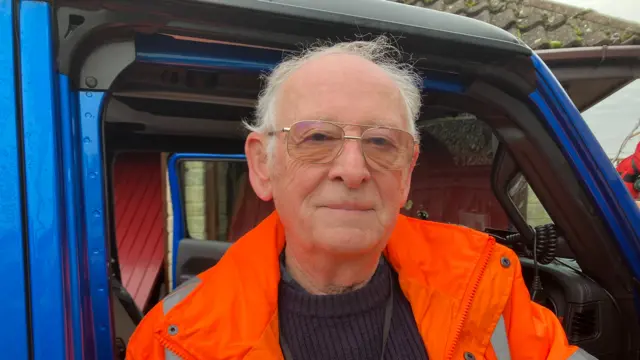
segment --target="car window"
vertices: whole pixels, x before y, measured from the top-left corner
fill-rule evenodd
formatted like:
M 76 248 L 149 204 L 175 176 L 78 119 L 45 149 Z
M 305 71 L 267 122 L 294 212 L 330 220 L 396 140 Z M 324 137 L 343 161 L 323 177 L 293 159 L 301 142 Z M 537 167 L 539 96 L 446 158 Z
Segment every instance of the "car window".
M 509 223 L 507 216 L 493 194 L 490 180 L 492 165 L 498 142 L 488 125 L 471 114 L 462 113 L 450 116 L 436 117 L 420 122 L 421 136 L 421 153 L 412 177 L 411 188 L 407 202 L 401 211 L 404 215 L 433 221 L 465 225 L 482 231 L 487 227 L 506 228 Z
M 180 167 L 183 208 L 185 213 L 186 227 L 188 237 L 196 239 L 205 239 L 234 242 L 265 218 L 273 209 L 273 204 L 259 199 L 253 190 L 248 179 L 248 168 L 245 161 L 219 161 L 213 160 L 183 160 Z

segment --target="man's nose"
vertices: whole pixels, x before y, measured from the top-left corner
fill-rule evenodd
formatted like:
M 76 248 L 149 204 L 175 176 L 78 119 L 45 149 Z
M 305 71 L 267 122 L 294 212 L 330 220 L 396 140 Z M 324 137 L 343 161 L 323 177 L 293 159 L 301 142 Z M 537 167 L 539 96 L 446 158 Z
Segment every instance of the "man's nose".
M 341 180 L 350 188 L 356 188 L 368 180 L 371 176 L 370 172 L 363 154 L 362 148 L 359 140 L 351 139 L 345 139 L 341 153 L 337 157 L 334 161 L 329 175 L 332 180 Z

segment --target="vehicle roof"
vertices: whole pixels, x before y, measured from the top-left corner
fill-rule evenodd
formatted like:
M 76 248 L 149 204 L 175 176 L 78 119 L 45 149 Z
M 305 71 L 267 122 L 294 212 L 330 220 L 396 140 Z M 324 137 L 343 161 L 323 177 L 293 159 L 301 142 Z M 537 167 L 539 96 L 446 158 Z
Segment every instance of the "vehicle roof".
M 314 21 L 333 22 L 378 29 L 396 34 L 416 35 L 435 38 L 505 50 L 527 55 L 531 54 L 530 48 L 514 35 L 500 28 L 478 20 L 435 10 L 384 0 L 238 0 L 181 0 L 186 3 L 194 3 L 218 5 L 300 18 L 304 18 Z
M 181 28 L 185 21 L 190 22 L 194 20 L 203 25 L 208 22 L 217 28 L 233 25 L 246 29 L 261 27 L 261 31 L 293 35 L 332 36 L 336 33 L 349 33 L 353 35 L 366 35 L 371 32 L 391 34 L 404 40 L 435 40 L 434 46 L 446 46 L 450 43 L 459 44 L 466 44 L 473 48 L 484 48 L 515 54 L 530 55 L 532 51 L 523 41 L 509 32 L 498 27 L 479 20 L 436 10 L 401 3 L 390 0 L 174 0 L 168 1 L 146 0 L 61 0 L 56 5 L 73 8 L 100 8 L 124 14 L 133 12 L 144 16 L 143 20 L 148 25 L 160 21 L 171 27 Z M 123 17 L 118 19 L 128 23 L 130 19 Z M 336 29 L 326 29 L 332 25 Z

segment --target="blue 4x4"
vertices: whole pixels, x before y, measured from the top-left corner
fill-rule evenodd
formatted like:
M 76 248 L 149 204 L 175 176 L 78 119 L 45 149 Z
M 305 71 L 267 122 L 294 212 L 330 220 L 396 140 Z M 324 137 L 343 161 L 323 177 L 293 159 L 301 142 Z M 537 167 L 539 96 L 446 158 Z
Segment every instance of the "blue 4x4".
M 561 318 L 570 340 L 601 359 L 639 359 L 640 348 L 640 212 L 574 104 L 561 85 L 560 74 L 582 74 L 583 78 L 632 77 L 640 54 L 637 48 L 610 49 L 604 58 L 597 48 L 573 52 L 582 61 L 568 65 L 565 58 L 548 53 L 547 63 L 514 36 L 491 25 L 458 16 L 384 1 L 238 0 L 62 0 L 56 2 L 25 0 L 0 2 L 0 172 L 3 178 L 0 187 L 0 269 L 4 275 L 0 312 L 8 331 L 0 341 L 2 357 L 14 359 L 112 359 L 120 355 L 127 338 L 120 333 L 123 320 L 135 325 L 141 315 L 118 285 L 120 278 L 114 233 L 112 161 L 116 153 L 127 150 L 179 153 L 168 162 L 174 218 L 170 286 L 202 269 L 178 259 L 178 254 L 216 243 L 179 241 L 190 236 L 180 184 L 180 164 L 194 158 L 200 161 L 241 160 L 243 134 L 237 130 L 240 118 L 249 114 L 259 87 L 258 74 L 273 67 L 285 53 L 317 39 L 353 38 L 354 34 L 391 33 L 424 75 L 425 102 L 421 126 L 469 116 L 486 128 L 492 147 L 485 179 L 511 227 L 499 229 L 483 227 L 522 255 L 524 276 L 532 285 L 532 293 Z M 534 228 L 528 223 L 514 191 L 524 178 L 554 223 Z M 110 116 L 115 104 L 127 104 L 138 116 Z M 427 217 L 429 207 L 417 213 Z M 214 255 L 204 262 L 215 263 Z

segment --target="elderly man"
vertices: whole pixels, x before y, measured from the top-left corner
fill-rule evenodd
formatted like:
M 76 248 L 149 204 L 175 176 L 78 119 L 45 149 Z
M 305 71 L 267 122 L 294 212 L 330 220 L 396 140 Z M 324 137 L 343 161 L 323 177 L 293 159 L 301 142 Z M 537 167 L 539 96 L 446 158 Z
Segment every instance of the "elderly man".
M 398 211 L 406 201 L 419 149 L 415 121 L 419 114 L 421 80 L 410 67 L 397 61 L 399 53 L 384 37 L 368 42 L 362 41 L 314 47 L 281 63 L 268 77 L 258 102 L 257 117 L 245 144 L 251 185 L 261 200 L 273 200 L 277 211 L 230 247 L 220 263 L 181 287 L 147 314 L 130 341 L 127 355 L 129 360 L 158 359 L 500 359 L 593 359 L 588 353 L 569 345 L 560 323 L 550 311 L 530 301 L 516 255 L 485 234 L 470 229 L 402 217 Z

